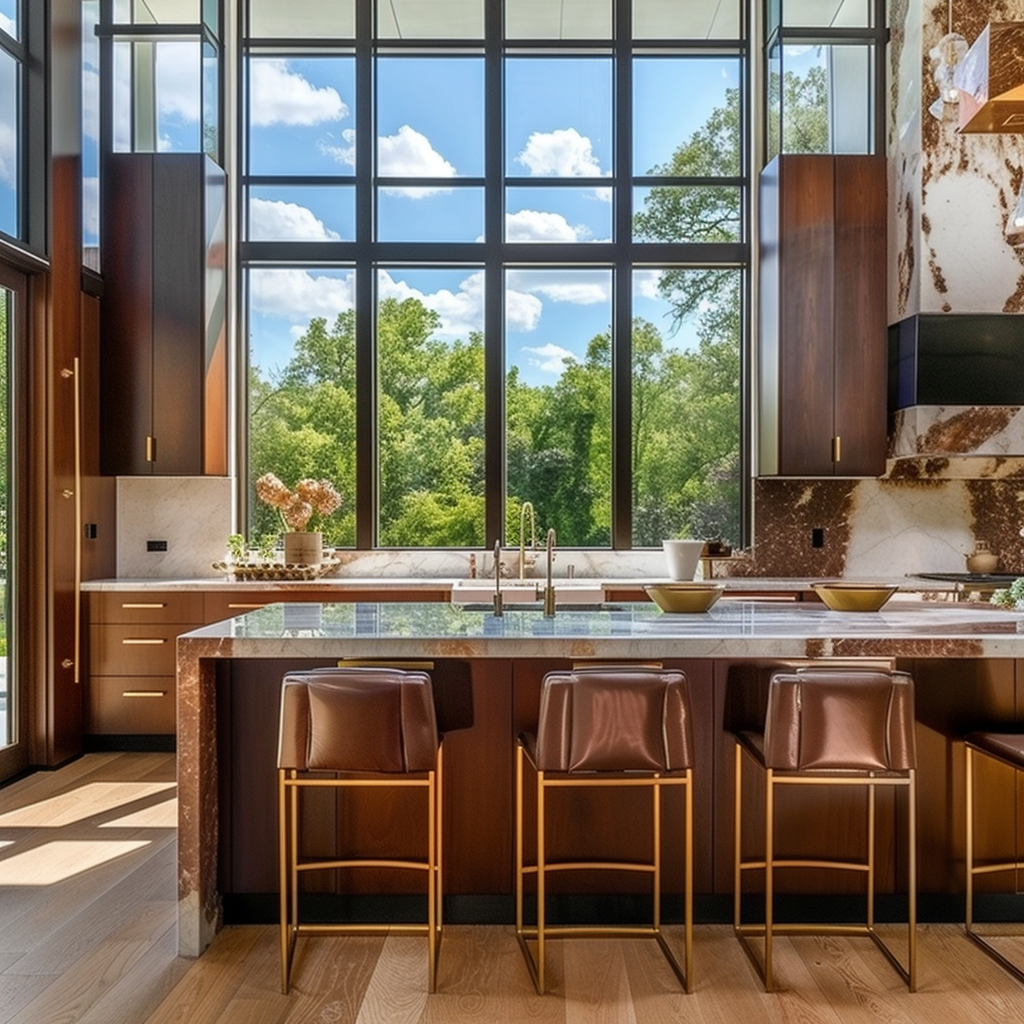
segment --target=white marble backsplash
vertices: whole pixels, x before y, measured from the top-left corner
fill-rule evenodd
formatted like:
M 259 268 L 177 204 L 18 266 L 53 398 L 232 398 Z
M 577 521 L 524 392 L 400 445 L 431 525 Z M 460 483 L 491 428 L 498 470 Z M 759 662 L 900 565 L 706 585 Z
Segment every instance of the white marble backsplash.
M 217 576 L 211 563 L 224 557 L 227 538 L 231 531 L 232 479 L 225 477 L 154 477 L 118 477 L 116 488 L 117 516 L 117 576 L 123 578 L 201 578 Z M 165 541 L 168 549 L 162 552 L 147 551 L 147 541 Z

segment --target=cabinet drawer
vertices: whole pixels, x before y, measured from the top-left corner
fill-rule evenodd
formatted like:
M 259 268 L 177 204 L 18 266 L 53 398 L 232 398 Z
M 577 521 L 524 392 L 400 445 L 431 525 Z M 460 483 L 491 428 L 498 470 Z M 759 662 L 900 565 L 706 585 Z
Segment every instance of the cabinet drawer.
M 178 635 L 194 628 L 191 624 L 124 625 L 94 625 L 90 627 L 90 675 L 162 676 L 175 674 L 175 641 Z
M 175 676 L 155 676 L 140 680 L 136 678 L 111 676 L 103 677 L 93 676 L 89 679 L 87 718 L 87 731 L 93 735 L 114 734 L 143 734 L 174 735 L 176 726 Z
M 94 623 L 148 623 L 152 622 L 191 623 L 200 624 L 203 620 L 203 593 L 196 591 L 130 592 L 120 591 L 116 592 L 95 592 L 90 595 L 90 621 Z

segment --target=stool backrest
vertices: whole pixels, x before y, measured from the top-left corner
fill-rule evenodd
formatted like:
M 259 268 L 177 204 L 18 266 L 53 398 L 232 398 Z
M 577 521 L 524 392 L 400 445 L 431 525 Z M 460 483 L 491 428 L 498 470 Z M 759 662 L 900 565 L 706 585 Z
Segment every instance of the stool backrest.
M 372 667 L 330 668 L 288 673 L 283 678 L 277 767 L 305 771 L 358 771 L 400 773 L 434 770 L 439 744 L 430 676 L 424 672 Z
M 544 771 L 677 771 L 693 766 L 693 738 L 686 677 L 682 671 L 618 666 L 551 672 L 543 679 L 537 738 L 537 767 Z
M 771 677 L 764 740 L 765 766 L 778 770 L 906 771 L 916 766 L 913 683 L 908 673 L 856 668 L 834 669 L 816 667 L 789 672 L 777 672 Z

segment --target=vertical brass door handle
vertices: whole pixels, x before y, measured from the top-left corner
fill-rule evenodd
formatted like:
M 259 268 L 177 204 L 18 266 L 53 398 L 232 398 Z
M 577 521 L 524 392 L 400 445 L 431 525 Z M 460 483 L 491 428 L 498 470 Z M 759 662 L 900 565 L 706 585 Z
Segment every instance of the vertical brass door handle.
M 832 438 L 832 461 L 836 463 L 841 462 L 841 436 L 837 435 Z

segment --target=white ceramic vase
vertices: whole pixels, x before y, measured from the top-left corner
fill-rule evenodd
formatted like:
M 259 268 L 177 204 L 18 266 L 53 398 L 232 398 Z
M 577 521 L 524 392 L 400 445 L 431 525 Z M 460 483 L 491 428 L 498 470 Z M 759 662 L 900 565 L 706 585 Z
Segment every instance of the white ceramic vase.
M 323 543 L 322 532 L 290 532 L 284 534 L 284 560 L 287 565 L 304 565 L 319 566 L 323 559 Z

